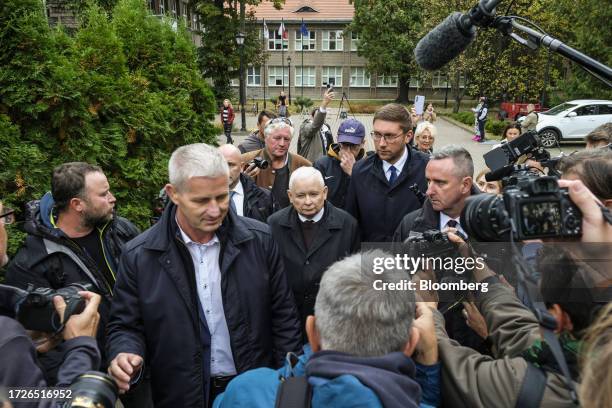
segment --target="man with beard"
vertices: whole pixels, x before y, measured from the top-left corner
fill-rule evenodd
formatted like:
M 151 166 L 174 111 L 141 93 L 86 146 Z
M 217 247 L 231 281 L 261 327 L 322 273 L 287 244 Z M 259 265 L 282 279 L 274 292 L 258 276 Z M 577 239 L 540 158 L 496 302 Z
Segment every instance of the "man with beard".
M 23 246 L 9 265 L 6 275 L 6 284 L 23 288 L 29 285 L 57 289 L 76 283 L 92 285 L 90 290 L 101 295 L 102 299 L 99 309 L 100 317 L 97 338 L 100 351 L 104 349 L 104 337 L 119 258 L 124 244 L 139 233 L 138 229 L 126 219 L 114 215 L 115 200 L 105 175 L 100 167 L 81 162 L 64 163 L 54 169 L 51 183 L 52 191 L 45 194 L 41 200 L 29 203 L 24 228 L 28 235 Z M 41 360 L 45 374 L 52 385 L 63 357 L 50 350 Z

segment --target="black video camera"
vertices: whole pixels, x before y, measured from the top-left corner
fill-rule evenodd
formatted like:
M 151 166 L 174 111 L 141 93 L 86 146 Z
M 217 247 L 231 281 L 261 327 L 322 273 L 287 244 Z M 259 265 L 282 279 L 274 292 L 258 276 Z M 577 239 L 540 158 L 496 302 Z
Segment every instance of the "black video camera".
M 579 237 L 582 232 L 582 215 L 579 209 L 571 200 L 567 188 L 559 188 L 556 177 L 548 176 L 539 176 L 529 173 L 522 173 L 509 176 L 508 183 L 501 196 L 486 194 L 480 194 L 467 198 L 461 217 L 461 223 L 465 228 L 467 233 L 480 241 L 491 242 L 517 240 L 517 241 L 552 237 Z
M 268 168 L 269 164 L 270 163 L 266 160 L 260 157 L 255 157 L 250 163 L 249 161 L 249 166 L 254 165 L 256 165 L 254 166 L 261 169 L 265 169 Z
M 72 315 L 81 313 L 85 307 L 85 300 L 77 293 L 80 291 L 86 291 L 91 290 L 91 284 L 72 284 L 68 286 L 57 290 L 46 288 L 34 288 L 30 285 L 26 290 L 6 285 L 0 285 L 0 289 L 3 309 L 14 311 L 15 318 L 23 325 L 25 329 L 45 332 L 54 333 L 62 329 L 60 318 L 55 309 L 53 302 L 53 296 L 61 296 L 67 305 L 64 314 L 64 322 L 68 320 Z

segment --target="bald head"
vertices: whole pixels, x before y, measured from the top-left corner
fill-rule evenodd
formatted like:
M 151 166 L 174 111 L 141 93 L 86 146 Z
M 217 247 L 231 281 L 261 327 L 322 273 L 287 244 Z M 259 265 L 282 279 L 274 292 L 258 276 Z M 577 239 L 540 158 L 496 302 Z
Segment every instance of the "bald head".
M 327 195 L 328 188 L 324 183 L 323 177 L 320 171 L 313 167 L 300 167 L 291 174 L 289 185 L 288 196 L 290 201 L 297 212 L 309 219 L 315 216 L 324 206 Z
M 231 144 L 225 144 L 218 148 L 219 152 L 223 155 L 228 164 L 230 172 L 229 177 L 229 187 L 231 191 L 236 185 L 239 181 L 240 174 L 242 167 L 241 151 L 235 146 Z

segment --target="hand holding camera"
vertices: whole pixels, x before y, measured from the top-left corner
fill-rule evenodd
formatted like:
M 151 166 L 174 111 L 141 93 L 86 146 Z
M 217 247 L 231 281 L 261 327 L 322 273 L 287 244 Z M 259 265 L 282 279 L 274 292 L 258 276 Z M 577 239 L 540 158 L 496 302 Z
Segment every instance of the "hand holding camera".
M 92 292 L 84 291 L 77 292 L 81 298 L 85 300 L 85 309 L 81 313 L 70 316 L 64 325 L 63 336 L 64 340 L 69 340 L 76 337 L 85 336 L 95 337 L 97 332 L 100 316 L 98 312 L 98 308 L 101 301 L 101 296 Z M 63 322 L 67 305 L 62 296 L 53 296 L 53 303 L 58 314 Z
M 255 178 L 260 173 L 261 169 L 267 169 L 269 165 L 268 161 L 260 157 L 256 157 L 244 166 L 243 173 L 252 178 Z

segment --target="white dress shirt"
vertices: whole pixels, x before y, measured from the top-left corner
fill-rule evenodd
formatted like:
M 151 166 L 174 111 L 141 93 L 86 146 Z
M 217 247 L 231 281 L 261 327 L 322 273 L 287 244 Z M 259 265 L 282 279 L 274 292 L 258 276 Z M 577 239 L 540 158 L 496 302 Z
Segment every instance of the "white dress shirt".
M 443 231 L 448 228 L 447 224 L 449 220 L 453 220 L 457 222 L 457 226 L 455 228 L 467 237 L 468 236 L 464 229 L 462 227 L 460 223 L 460 217 L 454 218 L 452 218 L 443 212 L 440 212 L 440 223 L 439 227 L 440 231 Z
M 321 220 L 324 214 L 324 211 L 325 207 L 322 207 L 320 211 L 315 214 L 312 218 L 308 218 L 299 213 L 298 212 L 298 216 L 301 222 L 310 221 L 314 221 L 315 223 Z
M 245 199 L 243 187 L 241 181 L 238 181 L 238 182 L 232 191 L 234 191 L 234 193 L 232 199 L 235 205 L 236 211 L 236 212 L 239 216 L 243 216 L 244 214 L 244 197 Z
M 391 173 L 390 169 L 392 165 L 396 168 L 396 172 L 398 179 L 406 162 L 408 157 L 408 152 L 407 148 L 405 148 L 403 153 L 399 160 L 394 164 L 392 164 L 388 162 L 383 160 L 382 164 L 383 168 L 383 170 L 388 181 L 389 179 L 390 181 Z
M 198 297 L 211 335 L 211 359 L 210 364 L 211 376 L 225 376 L 237 374 L 231 348 L 230 336 L 224 312 L 221 289 L 221 274 L 219 265 L 220 241 L 216 235 L 207 244 L 201 244 L 194 241 L 185 233 L 179 225 L 181 236 L 191 255 L 194 265 Z

